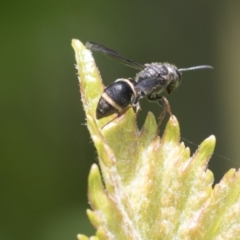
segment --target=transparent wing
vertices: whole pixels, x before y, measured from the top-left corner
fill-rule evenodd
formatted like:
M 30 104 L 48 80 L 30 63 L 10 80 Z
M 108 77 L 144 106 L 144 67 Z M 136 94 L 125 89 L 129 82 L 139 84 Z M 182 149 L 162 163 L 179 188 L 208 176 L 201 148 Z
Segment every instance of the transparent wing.
M 127 66 L 130 67 L 140 70 L 144 69 L 145 66 L 142 64 L 136 62 L 121 55 L 115 51 L 108 48 L 100 44 L 93 42 L 86 42 L 85 46 L 92 51 L 95 51 L 100 52 L 104 54 L 114 60 L 118 61 Z

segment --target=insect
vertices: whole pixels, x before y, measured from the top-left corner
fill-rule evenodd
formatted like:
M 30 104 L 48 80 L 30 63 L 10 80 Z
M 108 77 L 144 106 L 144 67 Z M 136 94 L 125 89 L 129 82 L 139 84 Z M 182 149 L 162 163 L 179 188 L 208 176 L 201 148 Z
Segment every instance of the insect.
M 142 64 L 134 61 L 123 56 L 117 52 L 95 42 L 87 42 L 86 46 L 89 50 L 100 52 L 113 59 L 118 61 L 127 66 L 140 70 L 133 79 L 131 78 L 126 79 L 122 78 L 118 79 L 108 86 L 105 89 L 99 100 L 96 111 L 96 118 L 100 119 L 116 113 L 118 115 L 110 121 L 110 122 L 124 113 L 129 107 L 136 107 L 136 115 L 140 109 L 139 99 L 146 97 L 150 102 L 157 102 L 164 110 L 160 117 L 161 121 L 167 111 L 171 115 L 172 115 L 169 103 L 166 98 L 161 95 L 164 90 L 169 94 L 178 87 L 181 81 L 182 72 L 186 71 L 202 69 L 213 69 L 213 67 L 208 65 L 204 65 L 178 69 L 176 66 L 168 63 L 160 63 L 158 62 Z

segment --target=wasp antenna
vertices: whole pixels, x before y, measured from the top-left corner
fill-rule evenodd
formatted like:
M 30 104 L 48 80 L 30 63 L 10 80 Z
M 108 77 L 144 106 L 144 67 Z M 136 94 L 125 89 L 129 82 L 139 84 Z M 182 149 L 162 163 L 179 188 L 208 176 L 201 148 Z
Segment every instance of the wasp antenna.
M 213 67 L 209 65 L 203 65 L 199 66 L 196 66 L 188 68 L 183 68 L 177 70 L 180 72 L 189 71 L 193 70 L 204 69 L 213 69 Z

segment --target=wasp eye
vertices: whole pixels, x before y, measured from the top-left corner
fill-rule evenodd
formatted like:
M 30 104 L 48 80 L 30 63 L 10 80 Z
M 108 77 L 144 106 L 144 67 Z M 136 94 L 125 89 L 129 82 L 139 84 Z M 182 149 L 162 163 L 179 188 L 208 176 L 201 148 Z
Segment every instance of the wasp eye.
M 179 72 L 176 68 L 176 72 L 178 76 L 178 77 L 180 81 L 182 76 L 181 72 Z

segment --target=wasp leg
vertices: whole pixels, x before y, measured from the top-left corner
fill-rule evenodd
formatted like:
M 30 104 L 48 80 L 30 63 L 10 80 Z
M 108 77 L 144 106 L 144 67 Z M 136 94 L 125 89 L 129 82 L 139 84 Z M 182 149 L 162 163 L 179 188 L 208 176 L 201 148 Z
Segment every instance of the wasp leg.
M 136 108 L 135 114 L 136 116 L 136 118 L 141 110 L 140 103 L 139 102 L 140 96 L 136 96 L 138 97 L 134 97 L 131 102 L 131 105 Z
M 164 109 L 159 118 L 158 127 L 162 124 L 161 123 L 163 120 L 165 116 L 166 112 L 168 112 L 170 116 L 170 117 L 174 114 L 172 114 L 170 105 L 168 101 L 165 97 L 161 97 L 163 98 L 159 101 L 158 102 L 159 105 L 163 107 L 163 109 Z
M 166 114 L 167 111 L 171 117 L 174 114 L 172 114 L 170 105 L 168 101 L 165 97 L 158 95 L 150 95 L 148 96 L 147 97 L 147 98 L 149 101 L 156 102 L 163 108 L 163 110 L 158 119 L 158 127 L 160 126 Z
M 136 109 L 135 116 L 136 114 L 136 118 L 141 110 L 141 108 L 139 102 L 137 102 L 136 106 L 135 104 Z

